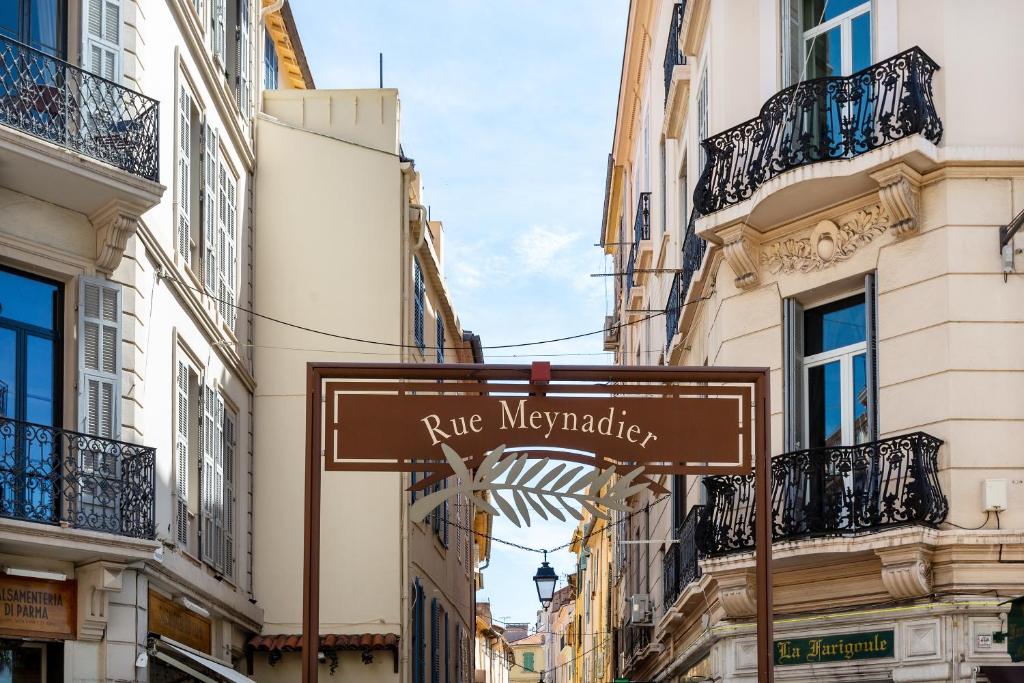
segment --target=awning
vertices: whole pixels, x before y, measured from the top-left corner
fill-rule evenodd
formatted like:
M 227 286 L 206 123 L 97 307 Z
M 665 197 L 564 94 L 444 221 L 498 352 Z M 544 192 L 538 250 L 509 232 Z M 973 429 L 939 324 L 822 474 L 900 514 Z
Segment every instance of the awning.
M 1009 664 L 1005 665 L 985 665 L 980 667 L 981 672 L 988 679 L 989 683 L 1024 683 L 1024 664 Z
M 248 677 L 200 652 L 175 641 L 159 635 L 150 634 L 150 650 L 153 657 L 205 683 L 254 683 L 254 679 Z

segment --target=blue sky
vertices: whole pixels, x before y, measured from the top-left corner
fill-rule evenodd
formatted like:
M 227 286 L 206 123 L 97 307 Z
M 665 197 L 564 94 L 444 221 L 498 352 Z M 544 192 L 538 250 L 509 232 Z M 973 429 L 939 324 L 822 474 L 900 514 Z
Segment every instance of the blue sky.
M 320 89 L 378 87 L 378 52 L 384 52 L 384 86 L 400 89 L 403 147 L 416 160 L 433 218 L 444 221 L 446 274 L 464 328 L 480 334 L 485 346 L 559 337 L 601 328 L 611 279 L 589 277 L 605 269 L 601 250 L 593 246 L 599 236 L 607 155 L 612 137 L 628 0 L 517 0 L 502 2 L 479 0 L 295 0 L 291 3 L 316 84 Z M 542 558 L 496 544 L 479 599 L 491 599 L 494 616 L 533 622 L 538 604 L 531 578 Z M 553 353 L 585 354 L 550 359 L 567 363 L 608 363 L 599 336 L 521 350 L 484 352 L 489 362 L 524 362 Z M 521 531 L 499 518 L 494 525 L 494 535 L 534 547 L 554 547 L 570 540 L 570 523 L 541 524 Z M 572 555 L 563 552 L 552 557 L 552 565 L 563 575 L 572 570 Z

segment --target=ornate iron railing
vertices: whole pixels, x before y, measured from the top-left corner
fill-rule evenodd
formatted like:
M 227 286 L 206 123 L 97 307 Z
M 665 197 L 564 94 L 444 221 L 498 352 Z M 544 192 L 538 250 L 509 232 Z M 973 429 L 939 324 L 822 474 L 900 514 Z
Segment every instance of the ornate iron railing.
M 632 659 L 650 644 L 652 626 L 640 626 L 627 624 L 620 627 L 618 632 L 619 636 L 619 651 L 624 654 L 627 660 Z
M 855 446 L 830 447 L 792 452 L 772 458 L 773 541 L 780 541 L 819 536 L 845 535 L 908 524 L 935 526 L 944 521 L 948 512 L 948 502 L 940 487 L 937 469 L 937 453 L 943 441 L 922 431 Z M 753 548 L 755 527 L 753 475 L 705 477 L 704 482 L 708 494 L 707 513 L 699 535 L 700 550 L 705 555 L 715 555 Z
M 943 128 L 933 100 L 932 77 L 939 66 L 919 48 L 914 47 L 849 76 L 820 78 L 802 82 L 780 91 L 763 105 L 758 116 L 701 142 L 708 159 L 693 200 L 702 216 L 749 199 L 759 186 L 774 177 L 789 170 L 818 162 L 850 158 L 914 134 L 920 134 L 936 144 L 941 138 Z
M 72 527 L 144 539 L 155 539 L 155 449 L 7 418 L 0 418 L 0 517 Z
M 628 258 L 627 269 L 627 289 L 632 288 L 634 283 L 634 272 L 641 241 L 650 239 L 650 192 L 641 192 L 638 199 L 637 209 L 635 214 L 633 240 Z
M 684 520 L 675 531 L 676 542 L 667 550 L 663 561 L 664 607 L 666 611 L 670 609 L 687 585 L 697 580 L 701 575 L 698 559 L 698 535 L 705 508 L 701 504 L 692 507 Z
M 159 180 L 159 102 L 9 38 L 0 36 L 0 123 L 98 160 L 152 181 Z
M 707 242 L 695 234 L 695 226 L 697 215 L 693 210 L 683 237 L 682 258 L 682 268 L 673 278 L 665 308 L 666 326 L 666 347 L 670 347 L 678 326 L 689 288 L 696 273 L 701 267 L 704 255 L 707 249 Z
M 681 272 L 676 272 L 671 283 L 668 296 L 665 307 L 666 337 L 666 348 L 670 348 L 676 331 L 677 333 L 681 312 L 682 295 L 680 290 L 681 276 Z
M 667 100 L 671 84 L 672 74 L 675 66 L 686 64 L 686 59 L 679 44 L 680 35 L 686 3 L 682 2 L 675 4 L 672 11 L 671 19 L 664 60 L 665 99 Z

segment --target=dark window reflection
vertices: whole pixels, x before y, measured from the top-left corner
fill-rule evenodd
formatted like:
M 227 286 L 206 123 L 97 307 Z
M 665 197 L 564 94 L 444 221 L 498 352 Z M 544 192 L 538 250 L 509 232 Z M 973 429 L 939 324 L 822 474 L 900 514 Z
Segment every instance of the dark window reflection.
M 859 295 L 807 310 L 805 314 L 805 344 L 804 355 L 809 356 L 861 342 L 866 340 L 864 302 L 863 295 Z

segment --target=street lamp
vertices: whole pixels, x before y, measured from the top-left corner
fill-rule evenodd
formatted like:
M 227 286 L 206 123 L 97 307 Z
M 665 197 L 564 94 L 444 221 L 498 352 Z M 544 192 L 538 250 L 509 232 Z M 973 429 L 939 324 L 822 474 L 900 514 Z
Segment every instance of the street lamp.
M 558 577 L 554 569 L 552 569 L 546 559 L 546 550 L 544 553 L 544 560 L 533 578 L 536 585 L 538 596 L 543 608 L 547 609 L 553 599 L 553 596 Z

